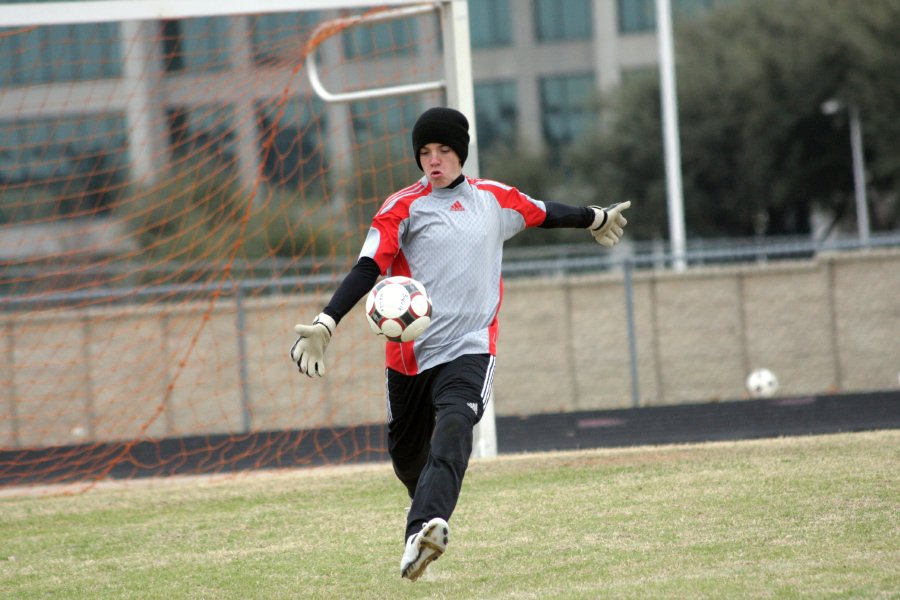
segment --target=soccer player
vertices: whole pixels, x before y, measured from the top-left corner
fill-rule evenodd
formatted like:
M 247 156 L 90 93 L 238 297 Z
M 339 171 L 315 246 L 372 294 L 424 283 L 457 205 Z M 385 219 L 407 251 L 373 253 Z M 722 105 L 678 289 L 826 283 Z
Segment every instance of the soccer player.
M 389 452 L 396 475 L 405 486 L 411 501 L 405 532 L 406 547 L 400 562 L 401 576 L 415 581 L 446 549 L 449 539 L 449 521 L 456 505 L 473 445 L 473 428 L 483 416 L 493 380 L 502 289 L 501 268 L 503 242 L 526 228 L 586 228 L 600 245 L 612 248 L 619 240 L 627 221 L 622 214 L 630 201 L 608 207 L 577 207 L 555 202 L 536 200 L 512 187 L 493 181 L 466 177 L 461 173 L 468 154 L 469 136 L 467 117 L 452 108 L 434 107 L 421 114 L 411 131 L 414 157 L 424 177 L 389 197 L 374 217 L 357 262 L 312 324 L 294 326 L 299 337 L 290 352 L 301 373 L 311 377 L 325 375 L 325 350 L 340 321 L 375 284 L 379 275 L 405 275 L 420 281 L 431 296 L 433 309 L 431 325 L 414 342 L 386 342 L 386 390 Z

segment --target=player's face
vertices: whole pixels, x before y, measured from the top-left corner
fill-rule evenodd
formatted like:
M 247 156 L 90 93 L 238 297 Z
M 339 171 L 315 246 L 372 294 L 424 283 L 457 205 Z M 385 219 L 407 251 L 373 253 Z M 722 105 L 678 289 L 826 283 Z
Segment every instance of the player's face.
M 458 155 L 449 146 L 437 143 L 430 143 L 422 147 L 419 154 L 419 161 L 429 181 L 435 189 L 446 187 L 456 179 L 462 173 L 462 166 Z

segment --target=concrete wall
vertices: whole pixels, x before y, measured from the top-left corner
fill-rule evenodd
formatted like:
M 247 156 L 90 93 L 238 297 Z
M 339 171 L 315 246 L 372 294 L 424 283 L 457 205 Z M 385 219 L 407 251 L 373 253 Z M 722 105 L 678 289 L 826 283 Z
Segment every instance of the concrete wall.
M 4 314 L 0 319 L 5 342 L 0 346 L 0 407 L 0 447 L 31 447 L 82 442 L 242 432 L 246 429 L 261 431 L 380 422 L 384 419 L 382 343 L 370 333 L 359 308 L 345 318 L 328 350 L 328 376 L 314 380 L 299 374 L 287 357 L 294 323 L 312 318 L 331 291 L 312 296 L 249 298 L 241 303 L 245 335 L 238 336 L 238 307 L 231 297 L 185 303 Z M 777 372 L 783 395 L 794 396 L 827 392 L 896 389 L 900 367 L 900 250 L 821 255 L 816 260 L 730 267 L 693 268 L 684 273 L 635 271 L 632 287 L 639 396 L 642 406 L 746 398 L 742 382 L 751 369 L 764 366 Z M 632 406 L 625 288 L 621 271 L 608 274 L 552 280 L 517 280 L 506 282 L 494 391 L 497 413 L 503 416 Z

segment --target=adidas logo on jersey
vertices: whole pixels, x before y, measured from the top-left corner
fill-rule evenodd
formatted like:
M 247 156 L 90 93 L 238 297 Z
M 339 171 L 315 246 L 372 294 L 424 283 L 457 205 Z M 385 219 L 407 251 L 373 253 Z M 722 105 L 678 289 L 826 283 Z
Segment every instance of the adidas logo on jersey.
M 458 200 L 454 202 L 450 208 L 451 211 L 465 211 L 465 209 L 461 203 Z

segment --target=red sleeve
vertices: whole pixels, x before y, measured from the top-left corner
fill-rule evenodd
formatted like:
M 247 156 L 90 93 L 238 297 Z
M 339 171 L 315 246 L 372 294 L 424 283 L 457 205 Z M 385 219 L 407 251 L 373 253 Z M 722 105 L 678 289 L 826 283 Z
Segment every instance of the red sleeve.
M 394 263 L 396 258 L 400 252 L 399 233 L 402 222 L 408 218 L 411 203 L 426 193 L 428 188 L 418 183 L 397 192 L 386 200 L 372 221 L 372 227 L 378 234 L 376 247 L 364 249 L 364 254 L 369 256 L 376 262 L 383 275 Z
M 386 213 L 379 213 L 374 219 L 372 223 L 372 227 L 377 230 L 379 235 L 377 248 L 372 258 L 376 263 L 383 274 L 387 272 L 399 250 L 399 228 L 400 224 L 405 217 L 398 214 L 398 210 L 393 210 Z

